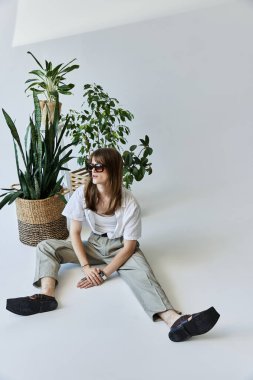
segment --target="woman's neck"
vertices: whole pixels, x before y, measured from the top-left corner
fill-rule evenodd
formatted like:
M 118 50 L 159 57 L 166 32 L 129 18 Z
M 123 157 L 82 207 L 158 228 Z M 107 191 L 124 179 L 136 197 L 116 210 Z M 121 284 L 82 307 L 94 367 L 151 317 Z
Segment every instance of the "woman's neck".
M 96 212 L 99 214 L 103 215 L 107 214 L 109 209 L 110 209 L 111 199 L 111 194 L 110 189 L 106 186 L 102 184 L 97 184 L 98 196 L 98 201 L 96 207 Z
M 100 196 L 100 198 L 105 199 L 107 199 L 111 197 L 111 193 L 109 185 L 99 184 L 97 184 L 97 189 Z

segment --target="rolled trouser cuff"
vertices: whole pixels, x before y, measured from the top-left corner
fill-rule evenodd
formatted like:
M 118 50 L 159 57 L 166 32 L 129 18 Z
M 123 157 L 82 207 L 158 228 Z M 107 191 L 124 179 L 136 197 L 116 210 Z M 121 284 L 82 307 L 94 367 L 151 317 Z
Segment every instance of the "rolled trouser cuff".
M 40 274 L 34 278 L 33 286 L 39 288 L 41 287 L 41 279 L 47 277 L 53 278 L 56 281 L 55 286 L 59 285 L 58 284 L 58 275 L 54 273 L 44 273 L 42 274 L 42 273 Z

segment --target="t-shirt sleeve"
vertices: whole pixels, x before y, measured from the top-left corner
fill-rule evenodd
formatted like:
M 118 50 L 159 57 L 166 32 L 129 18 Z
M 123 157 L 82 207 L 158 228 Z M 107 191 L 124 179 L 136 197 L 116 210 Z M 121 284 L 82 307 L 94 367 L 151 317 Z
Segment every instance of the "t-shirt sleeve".
M 127 206 L 125 211 L 124 220 L 124 225 L 123 238 L 126 240 L 138 240 L 141 236 L 142 225 L 141 222 L 141 209 L 138 203 L 134 198 Z
M 84 221 L 85 219 L 84 208 L 85 210 L 84 199 L 84 186 L 79 186 L 74 192 L 63 210 L 62 215 L 66 216 L 68 218 L 79 221 Z

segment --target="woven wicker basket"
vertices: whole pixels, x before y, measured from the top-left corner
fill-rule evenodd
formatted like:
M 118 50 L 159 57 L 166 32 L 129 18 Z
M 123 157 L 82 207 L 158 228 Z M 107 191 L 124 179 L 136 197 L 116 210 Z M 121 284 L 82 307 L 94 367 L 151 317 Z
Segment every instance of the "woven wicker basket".
M 70 172 L 70 177 L 71 191 L 75 191 L 76 189 L 82 185 L 87 185 L 90 178 L 88 171 L 84 168 L 82 168 L 74 171 Z
M 66 217 L 61 214 L 65 205 L 61 198 L 56 195 L 54 196 L 40 200 L 28 200 L 20 198 L 16 198 L 16 209 L 18 222 L 19 238 L 22 243 L 32 246 L 36 246 L 40 241 L 48 239 L 66 239 L 69 234 L 67 227 L 67 222 Z

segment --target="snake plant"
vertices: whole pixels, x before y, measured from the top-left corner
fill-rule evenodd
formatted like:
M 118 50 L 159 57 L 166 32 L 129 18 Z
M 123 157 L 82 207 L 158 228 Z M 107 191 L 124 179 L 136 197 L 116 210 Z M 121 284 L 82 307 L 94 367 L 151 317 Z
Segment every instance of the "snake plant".
M 62 139 L 64 135 L 69 122 L 68 117 L 65 122 L 60 132 L 59 123 L 60 116 L 58 104 L 59 106 L 58 94 L 55 92 L 56 105 L 53 123 L 47 117 L 45 127 L 44 134 L 41 130 L 41 112 L 38 97 L 36 91 L 33 91 L 34 107 L 35 110 L 27 128 L 23 146 L 19 134 L 13 121 L 6 111 L 3 108 L 2 111 L 13 138 L 17 172 L 19 180 L 19 189 L 14 188 L 4 189 L 6 191 L 0 197 L 4 197 L 0 203 L 0 209 L 4 207 L 7 203 L 10 204 L 15 201 L 15 199 L 19 197 L 32 200 L 43 199 L 60 193 L 62 186 L 63 176 L 59 177 L 60 171 L 69 170 L 63 166 L 72 159 L 71 154 L 73 150 L 69 148 L 74 144 L 71 143 L 65 146 L 61 146 Z M 22 162 L 22 169 L 20 162 L 20 157 Z

